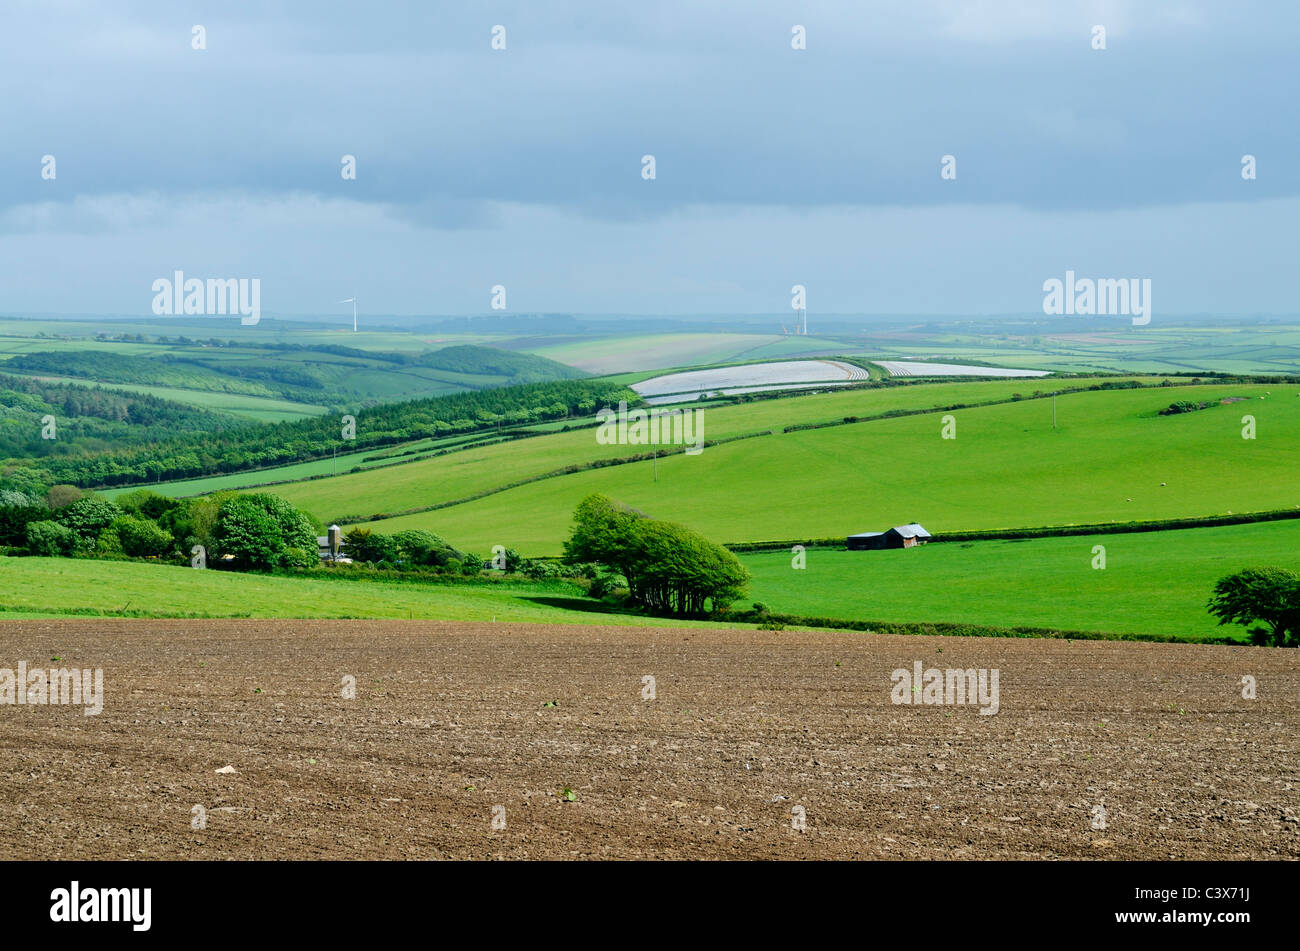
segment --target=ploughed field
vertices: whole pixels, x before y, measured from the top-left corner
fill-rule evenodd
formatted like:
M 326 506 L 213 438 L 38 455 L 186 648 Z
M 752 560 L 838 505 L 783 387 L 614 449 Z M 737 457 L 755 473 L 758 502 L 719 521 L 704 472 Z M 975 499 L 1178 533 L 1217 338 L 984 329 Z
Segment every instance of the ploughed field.
M 782 632 L 404 621 L 76 620 L 0 622 L 0 667 L 103 668 L 103 710 L 97 717 L 70 706 L 0 706 L 0 842 L 10 858 L 811 858 L 1300 858 L 1300 652 L 1250 647 L 885 636 L 846 632 Z M 998 671 L 998 712 L 982 716 L 978 705 L 893 704 L 891 672 L 926 667 Z M 1255 677 L 1258 700 L 1243 699 L 1241 680 Z M 355 699 L 342 697 L 344 677 L 355 677 Z M 196 804 L 205 810 L 207 828 L 193 829 Z M 643 700 L 646 675 L 654 678 L 655 699 Z M 798 806 L 806 816 L 806 830 L 793 829 Z

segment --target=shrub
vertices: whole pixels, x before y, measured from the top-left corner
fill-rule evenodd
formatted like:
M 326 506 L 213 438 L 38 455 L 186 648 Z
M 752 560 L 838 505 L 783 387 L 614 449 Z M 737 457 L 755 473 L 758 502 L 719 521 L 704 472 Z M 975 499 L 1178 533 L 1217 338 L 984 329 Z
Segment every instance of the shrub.
M 175 541 L 172 535 L 150 520 L 129 515 L 124 515 L 113 521 L 109 528 L 119 540 L 122 553 L 132 557 L 161 557 L 170 554 L 175 548 Z
M 59 557 L 71 556 L 79 545 L 80 538 L 72 529 L 53 521 L 37 521 L 26 525 L 26 538 L 27 550 L 33 555 Z
M 397 562 L 401 557 L 400 547 L 394 537 L 374 532 L 368 529 L 358 528 L 350 530 L 345 537 L 345 554 L 354 561 L 374 564 Z
M 27 540 L 26 529 L 29 524 L 50 519 L 51 514 L 42 502 L 24 505 L 0 505 L 0 545 L 8 545 L 25 546 Z

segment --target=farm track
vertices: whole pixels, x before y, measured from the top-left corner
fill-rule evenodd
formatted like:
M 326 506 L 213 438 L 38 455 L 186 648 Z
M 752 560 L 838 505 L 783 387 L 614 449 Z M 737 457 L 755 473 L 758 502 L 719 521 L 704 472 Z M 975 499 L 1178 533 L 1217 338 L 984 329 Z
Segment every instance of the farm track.
M 1227 859 L 1300 858 L 1300 652 L 1243 647 L 884 636 L 848 633 L 654 629 L 381 621 L 56 621 L 0 622 L 0 666 L 103 667 L 106 701 L 99 717 L 68 707 L 0 706 L 0 841 L 8 858 L 258 858 L 1011 858 Z M 976 708 L 892 704 L 890 672 L 918 660 L 927 666 L 1000 670 L 1000 711 L 983 717 Z M 1242 699 L 1240 681 L 1247 673 L 1258 681 L 1258 700 Z M 191 830 L 191 808 L 207 809 L 207 829 Z M 644 675 L 656 678 L 657 699 L 641 699 Z M 796 804 L 807 810 L 807 831 L 791 828 Z M 505 806 L 506 829 L 490 828 L 494 805 Z M 344 675 L 356 677 L 356 699 L 340 696 Z M 1091 829 L 1098 805 L 1106 807 L 1106 829 Z

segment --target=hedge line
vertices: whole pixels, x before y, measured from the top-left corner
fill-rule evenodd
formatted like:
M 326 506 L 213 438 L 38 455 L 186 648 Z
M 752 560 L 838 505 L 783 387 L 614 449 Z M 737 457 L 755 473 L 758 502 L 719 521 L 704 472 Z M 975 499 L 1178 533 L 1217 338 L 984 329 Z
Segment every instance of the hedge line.
M 1171 635 L 1070 630 L 1034 627 L 1004 627 L 963 623 L 937 622 L 906 623 L 803 616 L 751 611 L 745 612 L 731 611 L 720 619 L 756 623 L 772 622 L 803 627 L 854 630 L 878 634 L 978 637 L 996 637 L 1186 643 L 1245 646 L 1245 642 L 1222 636 L 1193 641 Z

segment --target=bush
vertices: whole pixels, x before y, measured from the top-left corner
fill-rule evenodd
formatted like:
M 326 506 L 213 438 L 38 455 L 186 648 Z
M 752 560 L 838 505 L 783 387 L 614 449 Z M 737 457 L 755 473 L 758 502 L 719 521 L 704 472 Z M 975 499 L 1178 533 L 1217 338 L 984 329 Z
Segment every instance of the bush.
M 344 548 L 346 555 L 354 561 L 375 564 L 398 561 L 401 556 L 399 545 L 393 537 L 362 528 L 356 528 L 346 534 Z
M 180 501 L 164 496 L 147 489 L 139 489 L 132 492 L 123 494 L 116 499 L 116 503 L 124 512 L 154 521 L 183 505 Z
M 0 505 L 0 545 L 25 546 L 27 541 L 26 529 L 29 524 L 50 519 L 51 514 L 42 502 L 33 504 L 21 505 Z
M 401 556 L 412 565 L 442 567 L 451 559 L 463 562 L 463 553 L 454 548 L 438 535 L 422 530 L 406 530 L 392 536 Z
M 81 541 L 80 537 L 72 529 L 53 521 L 38 521 L 26 525 L 26 543 L 28 552 L 33 555 L 53 557 L 66 557 L 73 554 Z
M 161 557 L 171 554 L 175 549 L 175 541 L 172 535 L 150 520 L 129 515 L 124 515 L 115 520 L 108 529 L 118 537 L 122 553 L 130 557 Z

